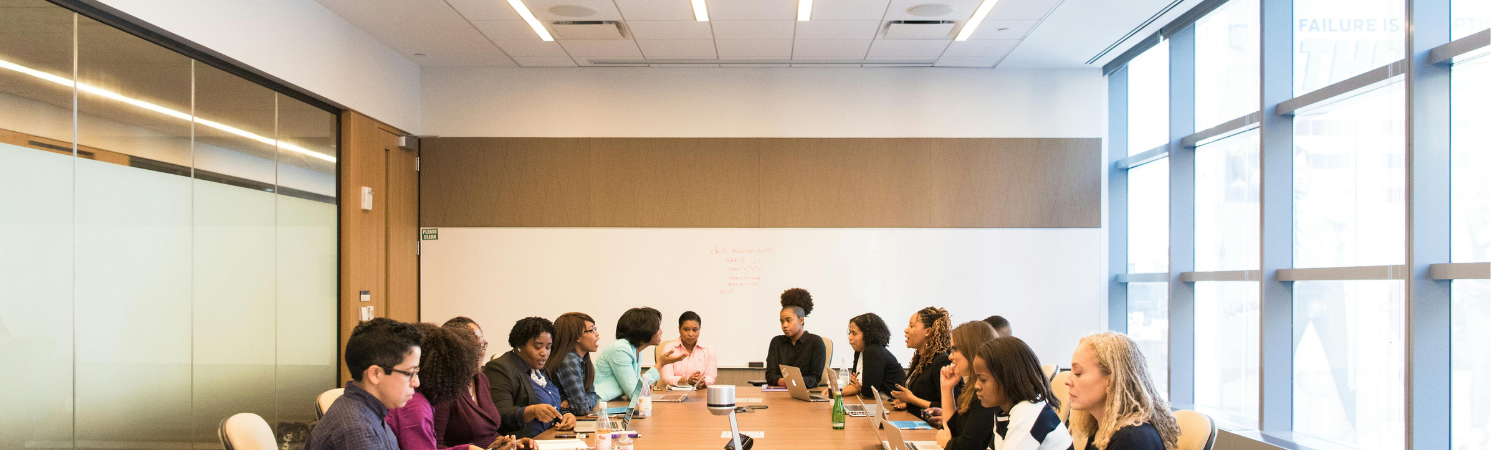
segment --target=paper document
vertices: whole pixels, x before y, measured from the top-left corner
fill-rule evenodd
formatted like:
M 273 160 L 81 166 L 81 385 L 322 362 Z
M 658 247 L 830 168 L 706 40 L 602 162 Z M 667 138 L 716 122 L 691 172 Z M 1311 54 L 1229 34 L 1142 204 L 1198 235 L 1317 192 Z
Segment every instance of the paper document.
M 735 400 L 737 404 L 742 403 L 759 403 L 763 402 L 763 398 L 736 398 Z
M 591 448 L 581 440 L 577 439 L 561 439 L 557 440 L 536 440 L 537 445 L 539 450 L 587 450 Z
M 741 431 L 740 433 L 756 439 L 760 439 L 764 438 L 764 431 Z M 731 438 L 731 432 L 726 430 L 721 433 L 721 438 L 727 439 Z
M 764 392 L 786 392 L 788 389 L 785 387 L 780 387 L 769 385 L 764 385 L 761 390 Z

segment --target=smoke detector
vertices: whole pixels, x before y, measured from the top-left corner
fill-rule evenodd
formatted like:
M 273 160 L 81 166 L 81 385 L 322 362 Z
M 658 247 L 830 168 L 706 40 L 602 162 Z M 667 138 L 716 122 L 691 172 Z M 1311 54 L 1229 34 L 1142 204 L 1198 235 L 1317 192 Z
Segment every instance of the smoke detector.
M 955 8 L 949 5 L 943 4 L 923 4 L 910 7 L 906 10 L 908 14 L 921 17 L 936 17 L 948 15 L 954 12 Z
M 557 5 L 547 9 L 550 12 L 558 16 L 578 18 L 591 16 L 599 12 L 595 9 L 590 7 L 577 5 Z

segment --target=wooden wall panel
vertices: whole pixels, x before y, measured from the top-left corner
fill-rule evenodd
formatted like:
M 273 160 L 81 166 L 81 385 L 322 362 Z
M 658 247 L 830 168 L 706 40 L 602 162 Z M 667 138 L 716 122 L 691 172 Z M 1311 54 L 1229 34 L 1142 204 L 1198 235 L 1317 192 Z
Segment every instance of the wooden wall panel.
M 386 247 L 387 313 L 385 317 L 408 322 L 417 322 L 419 311 L 419 297 L 418 276 L 410 276 L 418 273 L 417 243 L 419 238 L 418 219 L 418 190 L 417 151 L 399 148 L 396 134 L 383 133 L 385 153 L 387 202 L 385 203 L 387 226 Z
M 437 138 L 424 139 L 422 189 L 422 224 L 440 223 L 444 226 L 499 226 L 522 227 L 558 226 L 588 226 L 590 210 L 589 189 L 589 170 L 590 140 L 566 138 Z
M 761 174 L 761 227 L 845 227 L 849 226 L 874 227 L 927 227 L 931 221 L 931 145 L 929 139 L 763 139 Z
M 934 139 L 933 160 L 933 227 L 1098 227 L 1100 223 L 1100 147 L 1098 139 Z
M 609 227 L 758 227 L 760 222 L 757 170 L 760 150 L 756 139 L 595 139 L 591 148 L 590 174 L 591 214 L 590 226 Z

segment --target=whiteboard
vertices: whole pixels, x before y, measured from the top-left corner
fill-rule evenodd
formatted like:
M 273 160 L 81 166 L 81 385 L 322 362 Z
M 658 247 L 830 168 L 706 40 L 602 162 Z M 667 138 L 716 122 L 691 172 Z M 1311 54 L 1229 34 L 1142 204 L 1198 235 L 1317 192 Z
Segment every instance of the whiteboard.
M 532 315 L 553 319 L 565 312 L 582 311 L 597 320 L 603 346 L 612 343 L 617 319 L 628 307 L 651 306 L 663 312 L 664 341 L 675 338 L 678 314 L 691 309 L 703 317 L 701 342 L 714 346 L 720 367 L 747 367 L 750 361 L 764 361 L 770 338 L 779 334 L 779 293 L 792 286 L 810 290 L 816 304 L 805 325 L 809 331 L 833 340 L 833 364 L 851 363 L 852 351 L 847 341 L 848 320 L 867 311 L 879 314 L 892 329 L 890 349 L 902 362 L 911 359 L 902 334 L 912 314 L 926 306 L 947 307 L 955 324 L 999 314 L 1011 321 L 1016 334 L 1034 348 L 1043 362 L 1067 365 L 1079 338 L 1106 328 L 1102 233 L 1099 229 L 851 229 L 437 228 L 437 239 L 421 241 L 421 318 L 437 324 L 457 315 L 469 316 L 484 326 L 491 353 L 507 352 L 506 336 L 516 320 Z

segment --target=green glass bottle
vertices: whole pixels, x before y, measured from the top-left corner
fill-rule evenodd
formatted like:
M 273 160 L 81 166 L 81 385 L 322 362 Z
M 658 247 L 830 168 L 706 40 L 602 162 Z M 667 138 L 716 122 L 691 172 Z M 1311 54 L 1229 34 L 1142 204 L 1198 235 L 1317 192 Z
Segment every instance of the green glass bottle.
M 840 389 L 829 389 L 833 395 L 832 416 L 832 428 L 836 430 L 843 430 L 845 427 L 845 414 Z

